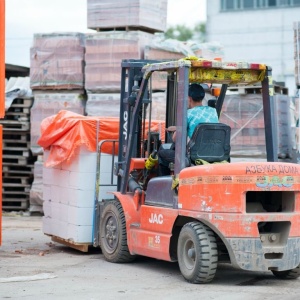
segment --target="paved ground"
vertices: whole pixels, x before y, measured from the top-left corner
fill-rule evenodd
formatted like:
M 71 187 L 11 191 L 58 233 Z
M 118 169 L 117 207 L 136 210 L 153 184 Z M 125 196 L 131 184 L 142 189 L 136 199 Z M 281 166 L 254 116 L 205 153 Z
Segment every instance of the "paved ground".
M 277 279 L 270 273 L 256 273 L 236 270 L 227 265 L 219 265 L 215 279 L 212 283 L 205 285 L 195 285 L 187 283 L 180 274 L 177 263 L 170 263 L 141 257 L 131 264 L 112 264 L 105 261 L 99 249 L 93 249 L 88 253 L 83 253 L 65 246 L 51 242 L 50 237 L 44 235 L 41 229 L 41 217 L 26 216 L 7 214 L 3 216 L 2 245 L 0 249 L 0 299 L 85 299 L 126 299 L 134 300 L 155 299 L 199 299 L 262 300 L 266 299 L 279 300 L 300 299 L 300 279 L 289 281 L 281 281 Z

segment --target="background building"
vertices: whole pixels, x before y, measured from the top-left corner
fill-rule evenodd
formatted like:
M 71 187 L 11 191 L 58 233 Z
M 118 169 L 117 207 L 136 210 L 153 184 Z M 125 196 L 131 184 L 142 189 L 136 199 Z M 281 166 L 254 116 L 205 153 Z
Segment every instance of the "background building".
M 300 0 L 211 0 L 207 2 L 207 42 L 218 41 L 224 46 L 224 60 L 242 60 L 254 62 L 262 62 L 272 67 L 273 71 L 273 79 L 277 81 L 284 82 L 289 91 L 289 95 L 294 95 L 296 91 L 295 75 L 294 44 L 294 22 L 298 22 L 300 18 Z

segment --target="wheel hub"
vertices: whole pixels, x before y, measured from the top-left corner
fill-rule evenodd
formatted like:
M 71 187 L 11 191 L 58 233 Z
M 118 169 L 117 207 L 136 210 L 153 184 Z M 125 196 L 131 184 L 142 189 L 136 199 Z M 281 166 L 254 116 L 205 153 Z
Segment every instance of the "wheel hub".
M 114 223 L 112 219 L 110 219 L 107 224 L 106 227 L 106 238 L 107 242 L 110 247 L 114 247 L 113 246 L 117 238 L 116 235 L 116 228 L 117 228 Z
M 187 253 L 189 258 L 194 259 L 195 259 L 195 249 L 194 248 L 190 248 L 189 250 L 188 248 L 188 253 Z

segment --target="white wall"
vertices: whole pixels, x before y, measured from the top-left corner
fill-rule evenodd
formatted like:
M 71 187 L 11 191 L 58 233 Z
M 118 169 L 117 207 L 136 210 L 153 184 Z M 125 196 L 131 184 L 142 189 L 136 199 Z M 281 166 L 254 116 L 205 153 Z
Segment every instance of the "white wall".
M 300 20 L 300 7 L 259 9 L 254 10 L 227 12 L 220 12 L 220 0 L 211 0 L 207 2 L 207 42 L 218 41 L 224 46 L 224 52 L 225 60 L 242 60 L 252 62 L 264 63 L 272 67 L 274 80 L 279 81 L 283 81 L 289 89 L 289 94 L 294 95 L 296 87 L 294 76 L 294 36 L 293 23 Z

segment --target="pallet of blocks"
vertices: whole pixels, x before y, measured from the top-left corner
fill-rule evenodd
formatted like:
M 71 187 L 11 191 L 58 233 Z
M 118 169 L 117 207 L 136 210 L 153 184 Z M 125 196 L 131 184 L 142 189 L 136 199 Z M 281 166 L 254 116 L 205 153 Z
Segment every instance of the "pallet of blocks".
M 44 212 L 43 223 L 43 233 L 49 235 L 53 241 L 64 244 L 81 251 L 87 252 L 89 247 L 93 242 L 93 216 L 97 193 L 98 200 L 113 198 L 113 194 L 107 192 L 116 190 L 116 176 L 112 177 L 114 162 L 117 162 L 117 155 L 116 145 L 111 142 L 97 151 L 96 145 L 104 139 L 110 138 L 117 139 L 119 118 L 89 118 L 68 112 L 59 112 L 54 119 L 44 120 L 42 125 L 47 124 L 46 129 L 42 131 L 40 143 L 44 148 L 43 181 L 43 208 Z M 61 134 L 61 124 L 64 124 L 65 134 Z M 51 143 L 49 136 L 53 138 Z
M 32 155 L 30 148 L 30 109 L 33 103 L 33 99 L 30 93 L 21 87 L 25 80 L 28 84 L 28 78 L 10 78 L 6 87 L 6 107 L 5 116 L 0 122 L 3 127 L 3 161 L 2 176 L 3 180 L 2 189 L 2 206 L 3 210 L 27 210 L 29 205 L 29 195 L 31 186 L 33 179 L 33 168 L 36 157 Z M 10 83 L 14 81 L 12 85 Z
M 100 0 L 87 0 L 87 28 L 99 31 L 106 30 L 140 30 L 153 33 L 156 32 L 164 32 L 167 27 L 166 20 L 167 22 L 167 0 Z
M 227 89 L 232 93 L 226 95 L 220 121 L 227 124 L 232 127 L 231 136 L 231 155 L 238 157 L 250 156 L 265 157 L 266 153 L 265 128 L 263 112 L 263 104 L 260 84 L 246 87 L 232 86 Z M 283 86 L 274 84 L 273 107 L 273 111 L 275 123 L 275 129 L 274 127 L 276 149 L 278 157 L 283 159 L 291 157 L 292 151 L 291 126 L 290 103 L 290 99 L 288 95 L 288 90 Z

